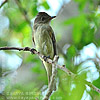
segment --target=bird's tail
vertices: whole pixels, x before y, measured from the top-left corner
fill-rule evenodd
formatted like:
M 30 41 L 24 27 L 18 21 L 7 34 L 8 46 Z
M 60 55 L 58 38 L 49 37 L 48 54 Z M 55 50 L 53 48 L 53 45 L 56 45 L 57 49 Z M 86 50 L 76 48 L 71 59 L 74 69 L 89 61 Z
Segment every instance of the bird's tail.
M 48 79 L 48 86 L 50 84 L 52 73 L 52 64 L 46 63 L 44 60 L 43 63 L 45 67 L 47 73 Z M 56 89 L 56 79 L 54 82 L 54 92 Z

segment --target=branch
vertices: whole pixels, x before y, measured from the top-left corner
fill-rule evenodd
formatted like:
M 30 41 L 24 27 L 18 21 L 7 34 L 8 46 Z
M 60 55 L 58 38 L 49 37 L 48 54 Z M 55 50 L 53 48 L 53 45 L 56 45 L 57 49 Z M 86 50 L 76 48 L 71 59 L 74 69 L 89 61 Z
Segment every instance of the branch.
M 31 28 L 31 23 L 27 15 L 27 11 L 23 8 L 19 0 L 15 0 L 16 3 L 19 8 L 20 11 L 23 15 L 26 21 L 29 25 Z
M 86 86 L 87 85 L 97 92 L 100 93 L 100 89 L 93 85 L 91 82 L 85 81 Z
M 76 75 L 66 68 L 65 65 L 59 66 L 61 65 L 59 65 L 55 62 L 49 58 L 43 55 L 38 52 L 33 48 L 25 47 L 25 48 L 11 47 L 0 47 L 0 50 L 14 50 L 25 51 L 29 51 L 33 54 L 35 54 L 42 58 L 43 60 L 44 58 L 44 61 L 48 63 L 53 64 L 58 68 L 62 70 L 66 73 L 67 73 L 67 75 L 76 77 Z M 92 88 L 94 90 L 98 92 L 99 93 L 100 93 L 100 89 L 96 87 L 91 83 L 87 81 L 85 81 L 85 84 Z
M 9 1 L 7 0 L 3 0 L 3 1 L 0 6 L 0 8 L 6 3 Z
M 23 48 L 15 47 L 0 47 L 0 50 L 14 50 L 25 51 L 29 51 L 33 54 L 35 54 L 42 58 L 42 60 L 43 58 L 45 62 L 46 61 L 48 63 L 52 64 L 56 64 L 57 68 L 58 68 L 64 71 L 69 75 L 71 76 L 75 76 L 75 74 L 73 73 L 64 66 L 66 65 L 59 66 L 61 65 L 59 65 L 55 62 L 49 58 L 43 55 L 38 52 L 37 51 L 36 49 L 27 47 Z
M 56 16 L 62 15 L 61 14 L 66 6 L 67 2 L 66 4 L 65 0 L 62 0 L 62 3 L 60 3 L 61 5 L 61 7 L 59 11 L 58 11 Z
M 48 87 L 48 90 L 43 100 L 49 100 L 50 97 L 52 93 L 56 86 L 55 82 L 55 78 L 57 73 L 57 68 L 55 64 L 58 60 L 58 58 L 59 58 L 56 54 L 53 61 L 56 62 L 52 64 L 52 74 L 50 83 Z

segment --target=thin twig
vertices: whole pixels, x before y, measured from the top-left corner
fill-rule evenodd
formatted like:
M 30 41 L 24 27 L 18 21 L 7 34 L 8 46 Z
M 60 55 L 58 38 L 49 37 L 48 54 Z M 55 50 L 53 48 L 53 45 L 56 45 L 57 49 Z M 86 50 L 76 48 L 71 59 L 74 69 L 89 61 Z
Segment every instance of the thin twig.
M 6 3 L 9 1 L 7 0 L 3 0 L 3 1 L 0 6 L 0 8 Z
M 100 89 L 93 85 L 91 82 L 85 81 L 86 86 L 87 85 L 97 92 L 100 93 Z

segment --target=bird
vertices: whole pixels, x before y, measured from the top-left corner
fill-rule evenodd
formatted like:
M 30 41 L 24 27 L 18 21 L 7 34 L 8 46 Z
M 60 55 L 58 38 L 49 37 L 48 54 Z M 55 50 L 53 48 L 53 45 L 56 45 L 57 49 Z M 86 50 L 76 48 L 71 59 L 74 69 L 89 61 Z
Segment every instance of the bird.
M 57 16 L 51 16 L 45 12 L 39 12 L 36 17 L 34 21 L 33 29 L 32 38 L 33 42 L 35 46 L 36 50 L 45 56 L 48 57 L 53 60 L 54 56 L 57 55 L 56 45 L 56 41 L 53 29 L 52 28 L 50 25 L 51 20 L 55 18 Z M 52 64 L 50 64 L 46 62 L 41 58 L 40 58 L 42 61 L 45 67 L 47 73 L 48 79 L 48 84 L 49 86 L 50 82 L 52 74 Z M 55 88 L 57 87 L 55 86 L 54 86 Z

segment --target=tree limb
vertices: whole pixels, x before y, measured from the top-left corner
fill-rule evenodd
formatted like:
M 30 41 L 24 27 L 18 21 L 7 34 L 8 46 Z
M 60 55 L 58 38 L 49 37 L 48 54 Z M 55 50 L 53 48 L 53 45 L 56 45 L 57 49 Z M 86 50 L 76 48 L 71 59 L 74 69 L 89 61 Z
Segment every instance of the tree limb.
M 3 0 L 3 1 L 0 6 L 0 8 L 6 3 L 9 1 L 7 0 Z
M 16 3 L 19 8 L 20 11 L 23 15 L 26 21 L 29 25 L 31 28 L 31 23 L 27 15 L 27 11 L 22 7 L 20 0 L 15 0 Z
M 64 66 L 66 65 L 59 66 L 61 65 L 56 64 L 54 61 L 47 57 L 43 55 L 36 51 L 36 49 L 27 47 L 23 48 L 15 47 L 0 47 L 0 50 L 14 50 L 25 51 L 29 51 L 33 54 L 35 54 L 42 58 L 42 60 L 43 58 L 45 62 L 46 60 L 46 62 L 51 64 L 55 63 L 58 68 L 66 72 L 67 74 L 71 76 L 75 76 L 75 74 L 73 73 Z
M 24 51 L 28 51 L 32 53 L 32 54 L 36 54 L 37 55 L 43 59 L 45 60 L 43 61 L 46 61 L 48 63 L 53 64 L 58 68 L 62 70 L 66 73 L 67 73 L 67 75 L 71 76 L 75 76 L 73 77 L 77 76 L 77 75 L 73 73 L 64 66 L 66 65 L 59 66 L 61 65 L 59 65 L 55 62 L 49 58 L 41 54 L 40 55 L 40 51 L 39 53 L 36 49 L 27 47 L 22 48 L 16 47 L 0 47 L 0 50 L 15 50 Z M 91 83 L 87 81 L 85 81 L 85 84 L 92 88 L 94 90 L 98 92 L 99 93 L 100 93 L 100 89 L 95 86 Z M 53 77 L 53 76 L 52 75 L 52 77 Z

